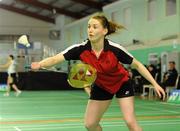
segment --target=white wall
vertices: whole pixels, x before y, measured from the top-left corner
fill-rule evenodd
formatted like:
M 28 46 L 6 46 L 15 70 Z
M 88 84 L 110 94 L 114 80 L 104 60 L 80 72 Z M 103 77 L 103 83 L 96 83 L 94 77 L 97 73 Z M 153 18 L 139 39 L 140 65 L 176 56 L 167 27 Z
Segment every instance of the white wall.
M 2 9 L 0 9 L 0 35 L 17 35 L 26 34 L 30 36 L 30 41 L 33 42 L 38 42 L 42 43 L 42 47 L 45 45 L 47 45 L 51 48 L 60 50 L 61 48 L 61 43 L 65 43 L 63 41 L 63 36 L 62 39 L 58 40 L 50 40 L 49 37 L 49 31 L 53 29 L 60 30 L 64 25 L 66 23 L 63 14 L 62 16 L 58 16 L 56 20 L 56 24 L 49 23 L 44 21 L 40 20 L 27 16 L 16 13 Z M 17 55 L 19 51 L 14 49 L 14 42 L 12 41 L 13 42 L 0 41 L 0 64 L 4 63 L 8 55 L 11 54 Z
M 74 20 L 62 15 L 57 16 L 55 24 L 50 23 L 27 16 L 16 13 L 2 9 L 0 9 L 0 35 L 6 35 L 13 34 L 17 35 L 24 34 L 28 34 L 30 37 L 30 41 L 37 41 L 56 49 L 60 50 L 63 48 L 64 44 L 64 28 L 63 28 L 65 24 L 70 23 Z M 57 30 L 61 30 L 61 39 L 59 40 L 50 40 L 49 37 L 49 31 L 53 29 Z M 3 48 L 1 44 L 2 43 L 0 40 L 0 48 Z
M 51 27 L 53 27 L 53 24 L 52 24 L 39 20 L 26 16 L 16 13 L 11 12 L 6 10 L 0 9 L 0 34 L 27 34 L 35 36 L 43 37 L 47 36 L 48 32 Z

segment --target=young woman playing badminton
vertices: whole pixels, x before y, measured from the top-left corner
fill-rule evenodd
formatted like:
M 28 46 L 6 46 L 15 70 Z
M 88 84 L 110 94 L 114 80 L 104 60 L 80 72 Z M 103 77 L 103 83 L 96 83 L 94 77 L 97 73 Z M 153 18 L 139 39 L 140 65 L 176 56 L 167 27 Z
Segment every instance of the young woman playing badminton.
M 97 71 L 97 76 L 96 80 L 94 84 L 91 88 L 91 94 L 88 103 L 85 115 L 85 126 L 88 131 L 102 131 L 102 128 L 99 123 L 105 111 L 106 111 L 110 104 L 114 95 L 115 95 L 118 101 L 119 106 L 123 114 L 123 117 L 130 131 L 142 131 L 141 127 L 138 124 L 135 116 L 134 109 L 134 95 L 132 86 L 129 80 L 127 71 L 123 68 L 122 64 L 129 64 L 133 67 L 152 84 L 155 90 L 159 96 L 165 98 L 165 92 L 156 82 L 145 67 L 129 53 L 120 45 L 109 40 L 105 38 L 106 36 L 116 32 L 118 29 L 122 29 L 124 27 L 107 20 L 105 16 L 101 14 L 98 14 L 91 17 L 88 22 L 87 32 L 88 34 L 88 39 L 82 43 L 71 46 L 62 52 L 52 57 L 47 58 L 39 62 L 35 62 L 31 64 L 32 69 L 39 69 L 42 67 L 48 67 L 56 64 L 65 60 L 75 59 L 79 59 L 84 62 L 94 67 Z
M 16 69 L 16 62 L 14 61 L 14 57 L 13 55 L 9 55 L 8 59 L 6 63 L 7 64 L 1 65 L 0 64 L 0 68 L 7 68 L 8 75 L 7 80 L 7 86 L 8 84 L 7 88 L 7 92 L 3 95 L 5 96 L 9 96 L 9 94 L 11 87 L 16 91 L 15 95 L 18 96 L 21 94 L 21 90 L 18 89 L 17 85 L 17 81 L 16 72 L 17 74 Z

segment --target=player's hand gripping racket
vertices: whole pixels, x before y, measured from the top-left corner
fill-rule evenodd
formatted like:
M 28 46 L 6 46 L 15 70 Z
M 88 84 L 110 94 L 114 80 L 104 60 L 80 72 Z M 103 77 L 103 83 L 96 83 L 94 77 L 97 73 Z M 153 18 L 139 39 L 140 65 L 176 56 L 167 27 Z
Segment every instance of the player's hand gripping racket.
M 95 82 L 97 75 L 96 69 L 94 68 L 90 65 L 82 63 L 77 63 L 79 64 L 76 64 L 72 66 L 68 75 L 68 80 L 67 80 L 69 84 L 73 87 L 78 88 L 83 88 L 89 86 L 90 86 Z

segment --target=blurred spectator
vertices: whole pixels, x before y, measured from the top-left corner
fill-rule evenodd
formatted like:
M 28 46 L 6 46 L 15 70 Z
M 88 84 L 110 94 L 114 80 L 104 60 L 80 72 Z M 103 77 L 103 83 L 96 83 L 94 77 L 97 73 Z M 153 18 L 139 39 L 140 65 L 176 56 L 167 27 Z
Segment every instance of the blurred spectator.
M 138 94 L 140 94 L 142 91 L 142 79 L 141 75 L 137 72 L 136 71 L 136 70 L 129 68 L 127 70 L 129 73 L 129 77 L 131 80 L 132 85 L 134 89 L 134 92 Z
M 164 74 L 163 79 L 163 83 L 162 81 L 161 85 L 164 89 L 165 91 L 166 89 L 166 87 L 169 86 L 174 86 L 175 85 L 178 74 L 178 73 L 175 66 L 175 62 L 174 61 L 170 61 L 169 63 L 169 67 L 168 71 Z
M 157 76 L 155 75 L 157 75 L 157 71 L 155 66 L 151 64 L 147 66 L 147 68 L 150 73 L 155 80 L 157 80 Z M 148 81 L 144 78 L 142 78 L 142 84 L 144 85 L 148 85 L 151 83 Z M 143 93 L 143 94 L 140 94 L 142 95 L 140 96 L 145 96 L 149 94 L 147 92 L 144 92 L 144 94 L 143 91 L 142 91 L 143 89 L 143 85 L 142 87 L 141 92 L 142 93 Z
M 160 57 L 157 65 L 156 64 L 157 77 L 157 82 L 160 83 L 161 81 L 161 59 Z
M 150 73 L 153 77 L 154 78 L 155 78 L 156 81 L 156 79 L 155 76 L 156 78 L 157 71 L 155 66 L 151 64 L 152 65 L 147 66 L 147 68 Z M 143 79 L 143 84 L 151 84 L 145 79 Z

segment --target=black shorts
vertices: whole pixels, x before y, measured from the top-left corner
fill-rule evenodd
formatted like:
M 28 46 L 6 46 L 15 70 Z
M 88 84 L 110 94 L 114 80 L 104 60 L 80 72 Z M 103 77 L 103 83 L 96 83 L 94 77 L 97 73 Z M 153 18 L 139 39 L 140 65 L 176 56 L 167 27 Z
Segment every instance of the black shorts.
M 9 84 L 17 84 L 17 74 L 16 73 L 12 73 L 8 76 L 11 76 L 13 79 L 12 83 Z
M 99 87 L 95 84 L 91 87 L 91 94 L 90 99 L 93 100 L 111 100 L 115 94 L 116 98 L 122 98 L 127 97 L 134 96 L 134 91 L 131 81 L 132 80 L 128 80 L 128 81 L 124 83 L 118 91 L 114 94 L 112 94 L 103 89 Z

